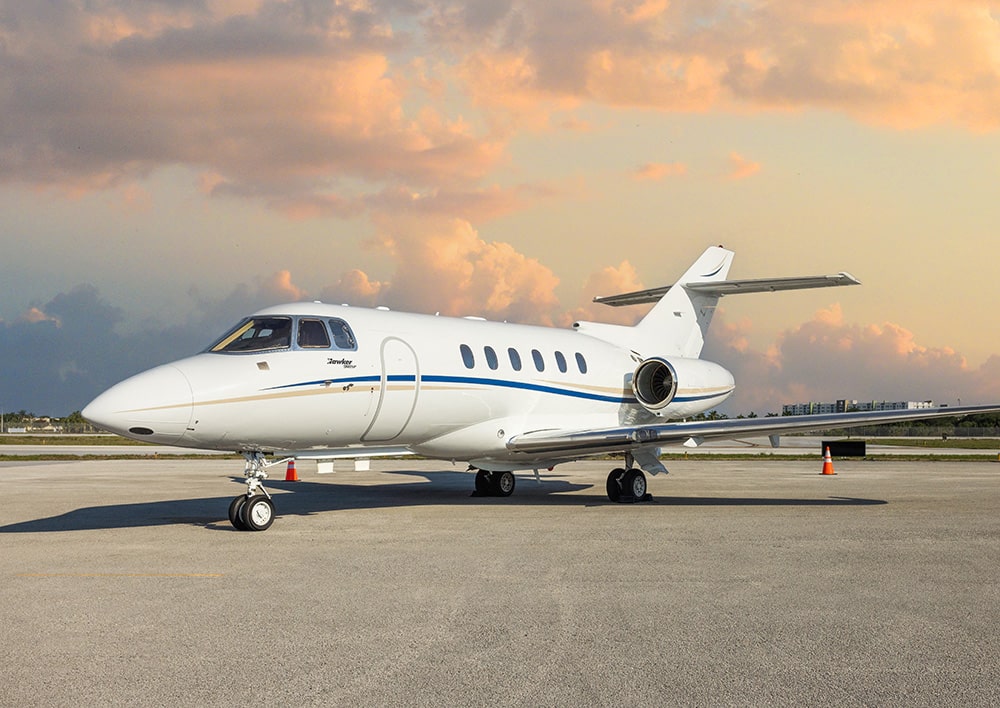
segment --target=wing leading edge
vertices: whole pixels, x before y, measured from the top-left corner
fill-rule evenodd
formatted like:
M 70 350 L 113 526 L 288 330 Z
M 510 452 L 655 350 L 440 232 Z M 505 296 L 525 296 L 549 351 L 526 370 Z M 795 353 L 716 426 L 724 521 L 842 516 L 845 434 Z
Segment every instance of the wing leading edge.
M 522 453 L 528 456 L 550 455 L 556 457 L 621 452 L 693 441 L 698 444 L 705 440 L 731 438 L 748 435 L 773 435 L 791 432 L 817 431 L 922 419 L 965 416 L 970 414 L 1000 412 L 1000 405 L 984 405 L 902 411 L 868 411 L 864 412 L 702 421 L 687 421 L 650 425 L 573 431 L 541 430 L 515 435 L 506 444 L 511 453 Z

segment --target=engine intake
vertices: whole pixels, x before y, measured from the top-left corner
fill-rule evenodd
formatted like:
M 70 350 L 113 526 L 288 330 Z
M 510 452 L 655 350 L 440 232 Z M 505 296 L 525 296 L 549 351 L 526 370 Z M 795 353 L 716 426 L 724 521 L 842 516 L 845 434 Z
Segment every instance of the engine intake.
M 658 410 L 668 405 L 672 400 L 677 391 L 678 379 L 674 367 L 664 359 L 652 358 L 641 363 L 635 370 L 632 381 L 632 388 L 636 397 L 642 405 L 651 410 Z

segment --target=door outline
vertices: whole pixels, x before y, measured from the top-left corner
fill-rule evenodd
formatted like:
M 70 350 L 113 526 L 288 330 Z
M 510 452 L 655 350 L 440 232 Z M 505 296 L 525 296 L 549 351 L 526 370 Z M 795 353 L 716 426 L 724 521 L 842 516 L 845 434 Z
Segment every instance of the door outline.
M 384 339 L 380 348 L 381 369 L 379 399 L 373 419 L 361 438 L 362 442 L 385 442 L 395 439 L 405 430 L 413 415 L 419 395 L 420 383 L 419 365 L 415 350 L 404 340 L 398 337 L 391 336 Z M 412 382 L 412 389 L 390 393 L 393 384 Z

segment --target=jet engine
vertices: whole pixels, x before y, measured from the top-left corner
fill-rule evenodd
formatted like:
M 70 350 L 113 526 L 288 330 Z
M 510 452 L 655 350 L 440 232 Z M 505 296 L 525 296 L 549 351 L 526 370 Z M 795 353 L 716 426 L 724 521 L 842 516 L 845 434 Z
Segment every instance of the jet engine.
M 668 361 L 658 358 L 644 360 L 635 370 L 632 381 L 633 392 L 640 403 L 648 409 L 655 411 L 664 407 L 672 401 L 676 393 L 678 383 L 676 370 Z
M 671 417 L 677 414 L 690 415 L 717 405 L 730 395 L 734 387 L 732 373 L 715 363 L 698 359 L 681 358 L 669 359 L 653 357 L 641 362 L 635 370 L 632 379 L 632 390 L 639 403 L 653 414 L 664 415 L 664 409 L 672 403 L 678 404 L 671 408 Z

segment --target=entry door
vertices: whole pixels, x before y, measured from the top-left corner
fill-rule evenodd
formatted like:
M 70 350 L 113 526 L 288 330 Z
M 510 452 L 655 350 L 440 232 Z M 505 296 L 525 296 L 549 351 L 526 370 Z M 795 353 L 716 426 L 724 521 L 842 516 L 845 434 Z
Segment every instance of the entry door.
M 409 421 L 415 407 L 419 390 L 419 373 L 416 355 L 411 346 L 397 337 L 388 337 L 383 342 L 381 348 L 381 357 L 382 371 L 380 385 L 379 403 L 372 423 L 362 437 L 365 442 L 377 442 L 393 440 L 401 434 Z

